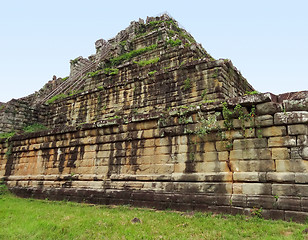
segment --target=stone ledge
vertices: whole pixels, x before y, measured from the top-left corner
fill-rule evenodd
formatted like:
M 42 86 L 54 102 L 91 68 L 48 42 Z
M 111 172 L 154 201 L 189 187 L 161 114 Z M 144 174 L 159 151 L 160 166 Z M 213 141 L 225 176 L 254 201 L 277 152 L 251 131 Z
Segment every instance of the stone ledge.
M 149 207 L 162 210 L 169 208 L 181 211 L 196 210 L 209 211 L 217 213 L 242 214 L 249 216 L 253 214 L 253 211 L 260 209 L 261 215 L 266 219 L 280 219 L 289 221 L 306 222 L 308 213 L 294 209 L 299 209 L 297 204 L 290 206 L 288 202 L 293 204 L 299 199 L 291 198 L 276 198 L 272 196 L 260 195 L 252 196 L 242 195 L 193 193 L 177 193 L 134 190 L 104 189 L 65 188 L 29 188 L 13 187 L 9 189 L 18 196 L 25 197 L 33 197 L 41 199 L 47 198 L 51 200 L 65 200 L 107 205 L 112 204 L 120 205 L 127 204 L 140 207 Z M 274 209 L 276 205 L 281 209 Z

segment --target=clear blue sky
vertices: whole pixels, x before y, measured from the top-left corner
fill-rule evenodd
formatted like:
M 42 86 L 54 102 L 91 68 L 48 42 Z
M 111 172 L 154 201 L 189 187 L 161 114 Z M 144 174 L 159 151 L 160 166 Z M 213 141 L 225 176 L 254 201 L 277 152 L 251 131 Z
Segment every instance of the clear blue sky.
M 136 1 L 60 0 L 47 1 L 29 0 L 2 1 L 0 19 L 0 84 L 1 88 L 0 103 L 28 95 L 39 89 L 55 75 L 62 78 L 69 74 L 69 60 L 80 56 L 87 57 L 95 52 L 94 42 L 101 38 L 108 39 L 113 37 L 121 30 L 127 27 L 131 21 L 156 15 L 162 12 L 166 11 L 188 30 L 203 47 L 215 58 L 229 58 L 255 88 L 262 92 L 282 93 L 291 91 L 308 90 L 308 0 L 261 0 L 257 1 L 235 0 L 165 1 L 158 0 L 152 1 Z

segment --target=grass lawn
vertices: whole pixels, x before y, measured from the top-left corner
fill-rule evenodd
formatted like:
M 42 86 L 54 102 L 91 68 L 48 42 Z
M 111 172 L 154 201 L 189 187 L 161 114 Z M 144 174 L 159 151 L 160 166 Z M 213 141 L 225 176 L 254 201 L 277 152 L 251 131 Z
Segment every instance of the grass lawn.
M 308 224 L 300 224 L 291 222 L 263 220 L 255 217 L 249 218 L 245 216 L 215 215 L 208 213 L 194 212 L 196 213 L 183 213 L 171 211 L 159 211 L 148 209 L 142 209 L 125 206 L 104 206 L 84 204 L 63 201 L 59 202 L 45 200 L 23 199 L 14 196 L 0 191 L 0 239 L 88 239 L 205 239 L 308 239 L 308 234 L 302 232 L 308 227 Z M 136 221 L 131 221 L 137 217 Z

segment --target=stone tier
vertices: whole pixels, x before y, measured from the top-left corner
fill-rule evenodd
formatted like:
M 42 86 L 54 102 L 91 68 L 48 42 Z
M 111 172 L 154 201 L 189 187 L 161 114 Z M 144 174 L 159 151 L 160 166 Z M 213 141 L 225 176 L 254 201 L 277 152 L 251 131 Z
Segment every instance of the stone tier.
M 186 210 L 208 210 L 216 212 L 250 214 L 259 209 L 265 218 L 305 221 L 308 215 L 308 135 L 308 92 L 293 94 L 276 96 L 269 93 L 246 96 L 228 99 L 225 103 L 218 102 L 177 106 L 148 113 L 137 113 L 126 118 L 121 116 L 74 127 L 69 127 L 12 137 L 9 141 L 0 143 L 0 174 L 13 192 L 20 196 L 93 202 L 103 204 L 129 204 L 140 206 Z

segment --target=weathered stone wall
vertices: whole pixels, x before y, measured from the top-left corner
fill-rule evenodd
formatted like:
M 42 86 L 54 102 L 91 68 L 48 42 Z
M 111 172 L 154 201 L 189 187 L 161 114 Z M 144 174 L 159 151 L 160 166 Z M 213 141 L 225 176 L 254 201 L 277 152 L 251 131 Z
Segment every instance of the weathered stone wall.
M 179 51 L 175 48 L 176 55 L 170 59 L 162 59 L 160 64 L 150 65 L 140 67 L 136 64 L 132 63 L 122 67 L 117 75 L 111 76 L 107 76 L 103 73 L 88 79 L 87 91 L 64 99 L 48 106 L 44 106 L 44 111 L 41 111 L 41 121 L 50 128 L 58 128 L 64 125 L 69 126 L 77 126 L 86 123 L 93 123 L 99 120 L 118 117 L 129 118 L 138 113 L 149 114 L 172 107 L 185 106 L 218 100 L 222 100 L 226 98 L 242 95 L 247 91 L 252 91 L 253 89 L 247 82 L 235 69 L 230 61 L 221 60 L 208 62 L 207 60 L 199 60 L 191 61 L 181 65 L 177 58 L 187 56 L 187 49 Z M 166 63 L 170 63 L 174 60 L 175 65 L 165 70 Z M 148 72 L 158 70 L 153 76 L 148 76 Z
M 46 118 L 45 116 L 46 112 L 46 106 L 42 106 L 38 107 L 37 102 L 47 93 L 51 91 L 57 87 L 63 80 L 60 78 L 57 79 L 54 75 L 54 79 L 45 84 L 43 88 L 42 88 L 37 92 L 26 97 L 21 98 L 17 99 L 13 99 L 6 103 L 0 103 L 0 133 L 16 132 L 17 133 L 23 130 L 27 126 L 36 123 L 41 123 L 43 124 Z
M 26 100 L 28 99 L 13 99 L 7 103 L 3 103 L 0 107 L 0 133 L 7 133 L 13 131 L 18 131 L 22 130 L 25 126 L 34 122 L 38 122 L 38 113 L 35 109 L 30 106 L 29 101 Z
M 184 210 L 195 209 L 231 213 L 255 213 L 259 208 L 265 218 L 305 221 L 308 215 L 308 136 L 308 96 L 306 91 L 302 93 L 276 96 L 268 93 L 227 99 L 225 105 L 219 102 L 198 104 L 180 105 L 147 114 L 137 113 L 129 118 L 122 116 L 98 121 L 94 123 L 14 137 L 7 142 L 3 140 L 0 144 L 0 174 L 6 181 L 11 190 L 20 196 L 93 202 L 104 204 L 128 204 L 161 208 L 172 208 Z M 91 93 L 85 97 L 97 94 Z

